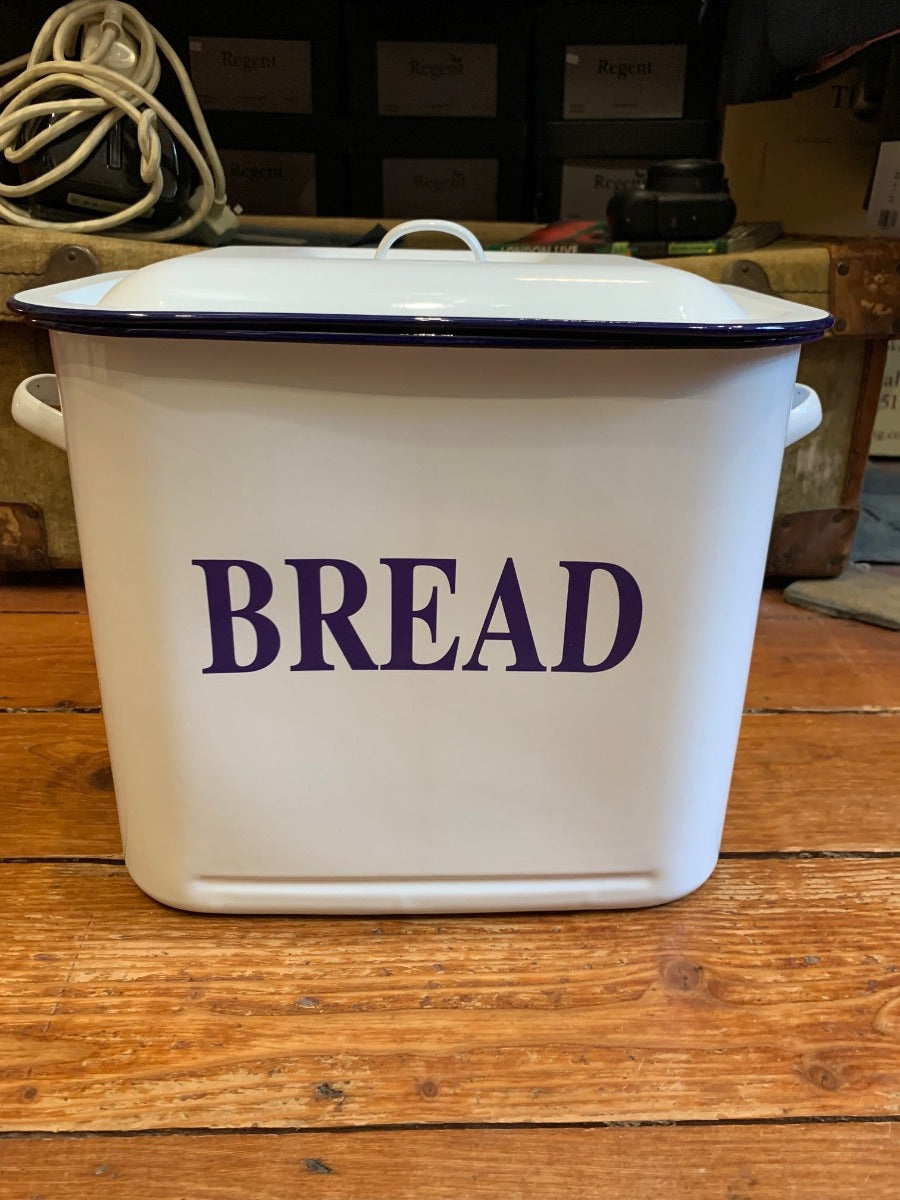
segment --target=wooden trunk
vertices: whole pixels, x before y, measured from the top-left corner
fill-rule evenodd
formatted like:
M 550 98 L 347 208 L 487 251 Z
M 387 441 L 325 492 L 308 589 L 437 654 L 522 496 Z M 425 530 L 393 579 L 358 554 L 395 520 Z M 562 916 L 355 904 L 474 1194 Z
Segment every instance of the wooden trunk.
M 770 247 L 738 255 L 708 256 L 667 260 L 669 265 L 682 267 L 710 279 L 771 292 L 797 302 L 828 309 L 835 317 L 834 330 L 821 341 L 803 346 L 798 378 L 818 391 L 824 409 L 821 428 L 785 452 L 767 565 L 769 576 L 788 579 L 839 576 L 848 560 L 859 515 L 860 494 L 878 405 L 889 339 L 900 331 L 900 243 L 884 239 L 829 242 L 783 238 Z
M 859 499 L 880 389 L 888 338 L 897 334 L 900 284 L 900 245 L 886 240 L 826 243 L 783 239 L 771 247 L 743 254 L 671 259 L 669 264 L 713 279 L 771 291 L 792 300 L 829 309 L 837 318 L 833 334 L 802 349 L 799 378 L 819 391 L 825 413 L 822 427 L 785 454 L 767 572 L 782 578 L 823 577 L 839 574 L 847 562 L 859 513 Z M 80 558 L 65 454 L 13 425 L 8 404 L 16 384 L 33 373 L 52 370 L 47 335 L 13 316 L 4 305 L 13 293 L 38 284 L 105 271 L 134 268 L 162 258 L 193 252 L 200 247 L 26 230 L 0 224 L 0 571 L 78 567 Z M 286 223 L 361 236 L 374 222 L 295 218 Z M 471 228 L 488 244 L 514 240 L 534 226 L 473 224 Z M 411 245 L 445 244 L 419 234 Z
M 53 370 L 48 334 L 12 315 L 5 303 L 16 292 L 39 285 L 102 272 L 134 268 L 165 257 L 172 257 L 197 248 L 118 238 L 27 230 L 0 223 L 0 571 L 28 571 L 81 566 L 66 454 L 18 427 L 11 418 L 10 403 L 15 386 L 30 375 Z

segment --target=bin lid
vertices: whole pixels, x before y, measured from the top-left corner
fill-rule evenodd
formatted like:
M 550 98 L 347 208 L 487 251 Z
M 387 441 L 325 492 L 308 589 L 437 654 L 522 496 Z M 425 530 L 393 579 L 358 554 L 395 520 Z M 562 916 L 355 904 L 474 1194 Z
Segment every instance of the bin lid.
M 817 339 L 833 322 L 825 311 L 719 283 L 658 263 L 621 256 L 518 252 L 485 252 L 469 229 L 451 222 L 413 221 L 393 228 L 377 248 L 233 246 L 157 261 L 141 268 L 23 291 L 9 301 L 12 310 L 48 328 L 106 335 L 323 341 L 365 344 L 411 343 L 432 345 L 638 347 L 783 345 Z M 467 244 L 464 250 L 404 250 L 393 245 L 401 236 L 425 230 L 451 233 Z

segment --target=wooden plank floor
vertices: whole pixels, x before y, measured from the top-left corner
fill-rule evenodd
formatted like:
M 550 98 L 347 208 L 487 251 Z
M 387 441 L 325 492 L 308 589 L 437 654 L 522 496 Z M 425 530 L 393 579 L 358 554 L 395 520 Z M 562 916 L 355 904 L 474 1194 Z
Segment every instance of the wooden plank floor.
M 764 595 L 721 862 L 708 885 L 675 905 L 634 912 L 376 920 L 196 917 L 163 908 L 139 893 L 124 871 L 83 592 L 76 577 L 0 586 L 0 1197 L 6 1198 L 276 1198 L 597 1197 L 612 1200 L 894 1197 L 900 1167 L 900 636 L 791 609 L 774 592 Z

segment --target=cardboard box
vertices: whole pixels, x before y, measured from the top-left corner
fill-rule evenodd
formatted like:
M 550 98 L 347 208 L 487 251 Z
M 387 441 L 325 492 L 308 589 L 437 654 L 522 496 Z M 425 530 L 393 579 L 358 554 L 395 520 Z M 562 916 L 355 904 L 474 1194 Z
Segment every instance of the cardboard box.
M 865 205 L 880 142 L 878 124 L 854 116 L 853 95 L 860 79 L 857 70 L 850 70 L 815 88 L 804 91 L 787 100 L 730 106 L 726 110 L 722 150 L 722 158 L 741 222 L 781 220 L 787 232 L 819 236 L 865 236 L 869 233 Z

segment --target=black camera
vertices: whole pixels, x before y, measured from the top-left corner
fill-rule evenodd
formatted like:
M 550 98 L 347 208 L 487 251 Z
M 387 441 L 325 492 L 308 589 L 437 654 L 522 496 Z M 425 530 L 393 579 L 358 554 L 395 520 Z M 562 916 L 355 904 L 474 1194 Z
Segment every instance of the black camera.
M 711 240 L 724 235 L 734 222 L 737 208 L 729 192 L 722 162 L 709 160 L 686 159 L 653 163 L 648 168 L 644 187 L 617 191 L 610 199 L 607 210 L 610 240 L 630 242 L 663 242 Z

